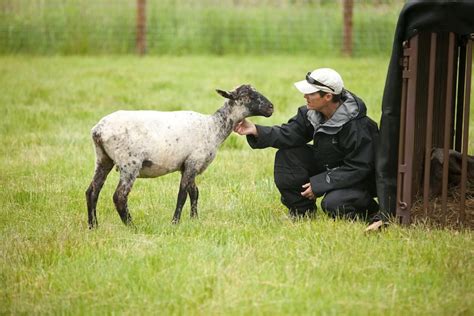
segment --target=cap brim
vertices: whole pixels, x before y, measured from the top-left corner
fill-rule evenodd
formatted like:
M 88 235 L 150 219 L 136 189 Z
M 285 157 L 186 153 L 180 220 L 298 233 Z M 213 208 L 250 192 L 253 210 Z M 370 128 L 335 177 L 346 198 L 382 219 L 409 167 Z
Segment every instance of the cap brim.
M 305 80 L 301 80 L 303 81 L 295 82 L 294 84 L 297 89 L 302 93 L 305 94 L 309 94 L 314 93 L 318 91 L 320 91 L 320 89 L 310 84 Z

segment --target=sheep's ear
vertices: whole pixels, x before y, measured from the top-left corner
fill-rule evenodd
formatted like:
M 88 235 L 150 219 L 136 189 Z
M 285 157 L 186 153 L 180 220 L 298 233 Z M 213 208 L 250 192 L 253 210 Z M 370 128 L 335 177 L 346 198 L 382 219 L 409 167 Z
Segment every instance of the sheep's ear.
M 223 97 L 231 100 L 235 100 L 235 96 L 231 93 L 230 92 L 218 89 L 216 89 L 216 92 L 219 94 Z

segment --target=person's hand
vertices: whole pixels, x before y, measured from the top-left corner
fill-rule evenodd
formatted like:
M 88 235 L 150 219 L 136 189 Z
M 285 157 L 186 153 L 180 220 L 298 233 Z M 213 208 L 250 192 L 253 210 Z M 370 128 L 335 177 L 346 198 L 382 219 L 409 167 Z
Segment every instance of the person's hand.
M 234 132 L 235 132 L 240 135 L 251 135 L 258 136 L 258 133 L 255 124 L 245 119 L 237 123 L 237 124 L 234 128 Z
M 302 196 L 311 200 L 314 200 L 315 198 L 314 194 L 311 187 L 311 183 L 307 183 L 302 186 L 302 187 L 306 190 L 302 192 L 301 193 Z

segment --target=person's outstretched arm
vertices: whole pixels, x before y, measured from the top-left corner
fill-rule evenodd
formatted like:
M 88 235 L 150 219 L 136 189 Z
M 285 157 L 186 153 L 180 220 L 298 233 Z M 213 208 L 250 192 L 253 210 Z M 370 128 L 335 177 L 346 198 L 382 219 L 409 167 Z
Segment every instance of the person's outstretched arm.
M 248 120 L 243 121 L 238 123 L 234 129 L 236 133 L 247 136 L 247 141 L 252 148 L 264 148 L 271 147 L 280 149 L 301 146 L 312 140 L 314 129 L 307 119 L 306 116 L 307 111 L 306 107 L 300 107 L 297 114 L 286 123 L 279 126 L 265 126 L 257 125 Z

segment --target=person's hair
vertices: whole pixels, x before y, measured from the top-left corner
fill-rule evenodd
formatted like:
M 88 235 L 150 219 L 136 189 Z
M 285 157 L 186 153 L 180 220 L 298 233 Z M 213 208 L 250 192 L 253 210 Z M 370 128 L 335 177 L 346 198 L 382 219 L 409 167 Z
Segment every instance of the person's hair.
M 342 95 L 342 93 L 338 94 L 332 94 L 331 92 L 332 97 L 332 101 L 336 103 L 340 102 Z M 316 92 L 322 97 L 324 97 L 327 93 L 328 95 L 328 92 L 320 91 Z

